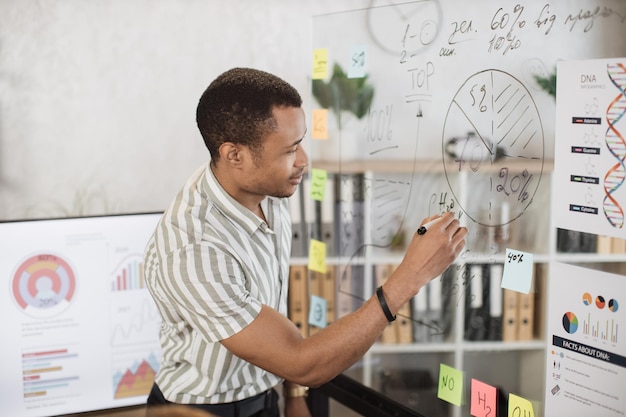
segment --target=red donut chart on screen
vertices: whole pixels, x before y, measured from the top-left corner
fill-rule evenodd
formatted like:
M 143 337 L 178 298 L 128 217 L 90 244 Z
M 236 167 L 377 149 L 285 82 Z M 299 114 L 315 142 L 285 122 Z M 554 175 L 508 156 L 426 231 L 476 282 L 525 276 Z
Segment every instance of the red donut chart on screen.
M 68 262 L 58 256 L 47 253 L 43 253 L 28 257 L 18 265 L 12 277 L 12 294 L 16 304 L 28 314 L 37 317 L 50 317 L 65 309 L 71 302 L 76 290 L 76 277 L 73 269 Z

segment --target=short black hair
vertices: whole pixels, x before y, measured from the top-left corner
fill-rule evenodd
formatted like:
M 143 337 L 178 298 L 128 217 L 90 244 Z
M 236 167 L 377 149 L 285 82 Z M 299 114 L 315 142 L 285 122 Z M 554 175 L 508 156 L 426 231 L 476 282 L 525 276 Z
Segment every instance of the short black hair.
M 208 87 L 202 95 L 197 106 L 196 117 L 197 124 L 204 141 L 213 161 L 219 159 L 219 147 L 226 142 L 236 143 L 245 145 L 256 151 L 262 148 L 264 138 L 276 128 L 276 122 L 272 112 L 274 107 L 301 107 L 302 101 L 301 96 L 293 86 L 275 75 L 259 70 L 248 68 L 233 68 L 219 75 Z

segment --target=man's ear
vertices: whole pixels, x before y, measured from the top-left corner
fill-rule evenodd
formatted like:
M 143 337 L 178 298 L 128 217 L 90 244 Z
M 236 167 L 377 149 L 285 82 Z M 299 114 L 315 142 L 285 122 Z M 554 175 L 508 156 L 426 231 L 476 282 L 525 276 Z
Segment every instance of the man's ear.
M 220 146 L 219 151 L 220 155 L 220 159 L 229 164 L 234 166 L 239 165 L 243 162 L 241 149 L 239 145 L 231 142 L 225 142 Z

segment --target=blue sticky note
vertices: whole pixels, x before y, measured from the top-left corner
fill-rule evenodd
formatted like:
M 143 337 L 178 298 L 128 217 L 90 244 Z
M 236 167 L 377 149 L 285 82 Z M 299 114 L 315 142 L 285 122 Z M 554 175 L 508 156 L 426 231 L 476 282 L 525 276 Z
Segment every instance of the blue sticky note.
M 351 48 L 350 53 L 348 69 L 348 78 L 361 78 L 365 77 L 366 73 L 367 63 L 367 54 L 366 47 L 361 45 L 356 45 Z
M 533 270 L 533 254 L 507 248 L 504 262 L 503 279 L 500 287 L 527 294 L 530 292 L 532 282 Z
M 312 295 L 311 300 L 308 320 L 309 324 L 322 328 L 326 327 L 327 324 L 326 317 L 327 308 L 325 299 L 316 295 Z

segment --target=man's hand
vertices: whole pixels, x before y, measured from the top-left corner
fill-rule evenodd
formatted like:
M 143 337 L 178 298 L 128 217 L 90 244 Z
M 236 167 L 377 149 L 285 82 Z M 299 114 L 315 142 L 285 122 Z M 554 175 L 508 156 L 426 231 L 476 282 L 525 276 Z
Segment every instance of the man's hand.
M 432 279 L 442 274 L 460 253 L 465 245 L 465 238 L 467 234 L 467 229 L 460 226 L 459 222 L 452 213 L 446 212 L 435 222 L 430 225 L 425 233 L 421 234 L 415 232 L 405 254 L 403 260 L 395 272 L 386 282 L 383 289 L 390 309 L 393 314 L 425 285 Z M 436 216 L 424 220 L 423 225 L 435 220 Z

